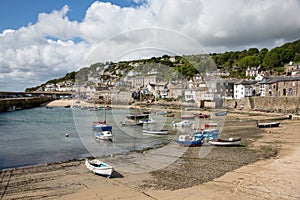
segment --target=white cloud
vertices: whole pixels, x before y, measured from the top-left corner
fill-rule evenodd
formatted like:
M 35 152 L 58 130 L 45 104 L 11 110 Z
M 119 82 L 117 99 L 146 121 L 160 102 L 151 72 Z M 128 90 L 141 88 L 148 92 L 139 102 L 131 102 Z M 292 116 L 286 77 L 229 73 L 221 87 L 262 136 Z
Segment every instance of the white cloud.
M 181 53 L 186 54 L 204 50 L 196 44 L 200 44 L 210 51 L 238 50 L 255 46 L 259 48 L 270 47 L 300 38 L 300 19 L 298 15 L 300 8 L 299 0 L 254 0 L 250 1 L 246 0 L 241 1 L 231 0 L 182 0 L 178 1 L 170 0 L 150 0 L 146 1 L 136 0 L 140 6 L 132 8 L 116 6 L 112 4 L 96 1 L 88 8 L 82 21 L 71 21 L 68 17 L 69 7 L 65 6 L 60 10 L 55 10 L 50 13 L 40 13 L 37 22 L 16 30 L 4 30 L 0 35 L 0 90 L 22 90 L 26 87 L 34 86 L 52 78 L 61 76 L 68 72 L 76 70 L 84 63 L 89 64 L 88 61 L 94 61 L 98 59 L 102 61 L 118 59 L 145 57 L 151 54 L 174 53 Z

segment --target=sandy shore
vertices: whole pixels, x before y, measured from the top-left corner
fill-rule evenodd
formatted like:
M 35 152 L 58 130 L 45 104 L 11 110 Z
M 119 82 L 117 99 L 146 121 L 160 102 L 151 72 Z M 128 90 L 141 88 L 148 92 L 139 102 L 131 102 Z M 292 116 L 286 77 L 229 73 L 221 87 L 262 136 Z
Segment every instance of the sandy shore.
M 252 128 L 254 120 L 262 120 L 279 117 L 275 116 L 253 113 L 244 114 L 236 113 L 230 113 L 227 117 L 223 131 L 230 136 L 237 136 L 242 133 L 243 148 L 221 148 L 215 147 L 206 158 L 212 159 L 203 166 L 205 160 L 194 157 L 200 150 L 196 148 L 190 148 L 185 158 L 178 159 L 175 163 L 178 168 L 174 169 L 170 166 L 153 172 L 134 173 L 125 171 L 119 171 L 110 179 L 94 175 L 85 168 L 83 161 L 73 161 L 13 170 L 2 171 L 0 176 L 1 184 L 1 199 L 300 199 L 300 137 L 297 131 L 300 130 L 300 121 L 288 120 L 282 120 L 279 128 L 264 129 Z M 117 160 L 122 161 L 117 157 L 111 157 L 106 160 L 113 162 Z M 126 156 L 129 165 L 132 161 L 130 156 Z M 197 175 L 187 175 L 188 170 Z M 179 180 L 187 185 L 178 184 Z M 214 166 L 219 170 L 214 171 Z M 217 171 L 223 171 L 219 175 Z M 211 163 L 217 161 L 216 165 Z M 241 133 L 245 128 L 246 132 Z M 265 159 L 273 155 L 273 157 Z M 246 155 L 243 157 L 237 156 Z

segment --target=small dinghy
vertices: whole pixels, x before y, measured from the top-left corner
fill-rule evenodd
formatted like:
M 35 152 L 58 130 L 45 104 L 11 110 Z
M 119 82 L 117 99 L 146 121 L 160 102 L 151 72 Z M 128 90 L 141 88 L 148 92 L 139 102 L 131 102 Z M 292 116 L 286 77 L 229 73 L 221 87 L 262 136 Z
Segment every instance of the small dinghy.
M 168 130 L 151 130 L 143 129 L 143 133 L 157 135 L 167 135 L 168 134 Z
M 86 167 L 95 174 L 101 175 L 110 178 L 113 171 L 113 167 L 97 159 L 91 160 L 86 159 L 85 162 Z
M 241 138 L 237 139 L 230 138 L 227 140 L 223 139 L 211 140 L 210 139 L 209 144 L 217 146 L 239 146 L 241 141 Z
M 279 127 L 280 123 L 281 122 L 271 122 L 267 123 L 257 123 L 257 127 L 262 128 L 266 128 Z

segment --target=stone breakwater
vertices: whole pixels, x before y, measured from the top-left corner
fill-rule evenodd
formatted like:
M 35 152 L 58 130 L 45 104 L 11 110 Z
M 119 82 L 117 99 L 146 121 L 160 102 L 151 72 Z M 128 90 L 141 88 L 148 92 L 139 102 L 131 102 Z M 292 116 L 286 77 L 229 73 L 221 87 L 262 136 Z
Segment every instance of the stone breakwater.
M 26 109 L 40 106 L 42 104 L 50 101 L 52 99 L 48 97 L 29 97 L 27 98 L 16 98 L 0 99 L 0 112 L 7 111 L 14 109 Z

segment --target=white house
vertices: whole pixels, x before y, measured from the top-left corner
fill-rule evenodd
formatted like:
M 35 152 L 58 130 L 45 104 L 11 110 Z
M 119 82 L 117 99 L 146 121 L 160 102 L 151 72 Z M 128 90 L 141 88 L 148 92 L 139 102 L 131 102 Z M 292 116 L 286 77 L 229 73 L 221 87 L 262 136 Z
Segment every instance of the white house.
M 234 98 L 237 99 L 241 99 L 245 97 L 248 97 L 253 96 L 254 90 L 253 86 L 255 83 L 255 81 L 251 80 L 243 80 L 236 82 L 234 85 Z

